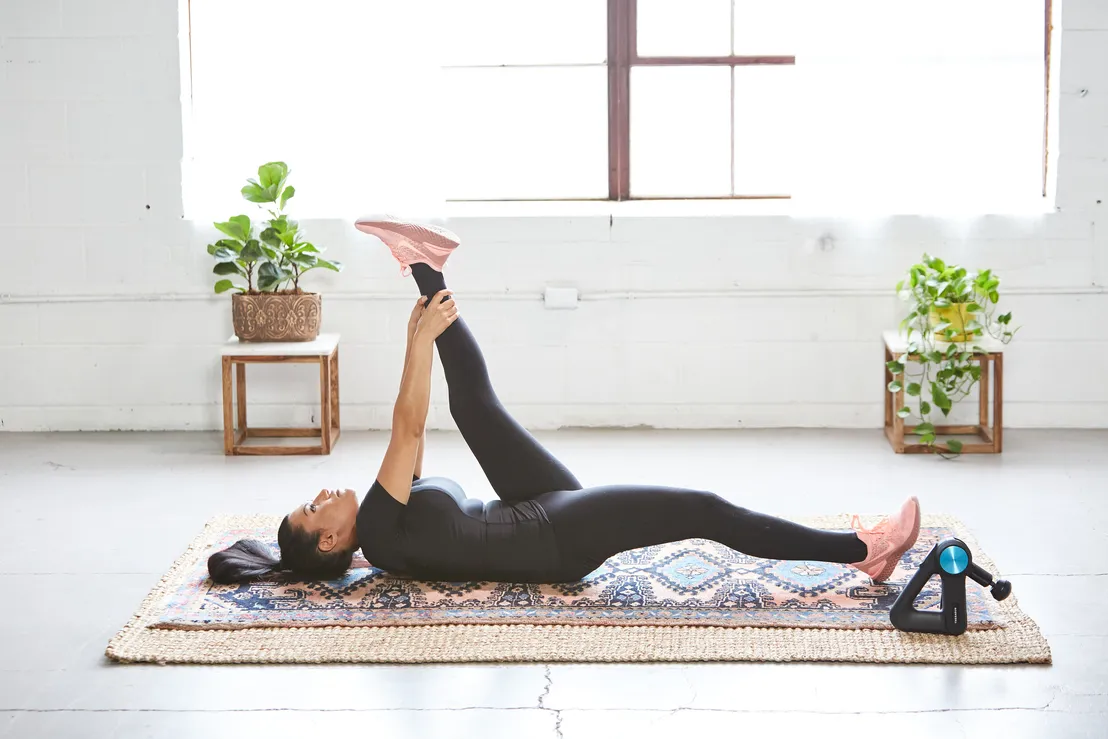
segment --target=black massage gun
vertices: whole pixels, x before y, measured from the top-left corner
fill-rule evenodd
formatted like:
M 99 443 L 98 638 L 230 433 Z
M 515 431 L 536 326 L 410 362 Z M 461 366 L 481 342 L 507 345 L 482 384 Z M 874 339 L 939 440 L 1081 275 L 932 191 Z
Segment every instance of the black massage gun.
M 967 628 L 965 579 L 967 575 L 983 587 L 989 587 L 994 600 L 1001 601 L 1011 594 L 1011 584 L 1005 580 L 994 580 L 991 574 L 972 562 L 971 554 L 965 543 L 956 538 L 948 538 L 937 544 L 929 553 L 890 609 L 890 620 L 896 628 L 904 631 L 961 635 Z M 914 608 L 914 601 L 935 573 L 941 577 L 941 605 L 938 611 L 924 611 Z

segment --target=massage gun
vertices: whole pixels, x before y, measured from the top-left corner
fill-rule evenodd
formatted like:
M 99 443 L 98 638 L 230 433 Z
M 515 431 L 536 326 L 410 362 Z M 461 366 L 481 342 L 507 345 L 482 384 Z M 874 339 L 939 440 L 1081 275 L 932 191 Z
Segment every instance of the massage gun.
M 971 554 L 965 543 L 956 538 L 948 538 L 937 544 L 929 553 L 890 609 L 890 620 L 896 628 L 904 631 L 961 635 L 967 628 L 965 579 L 967 575 L 983 587 L 989 587 L 993 598 L 1000 602 L 1011 594 L 1011 584 L 1005 580 L 994 580 L 991 574 L 972 562 Z M 918 610 L 913 602 L 934 574 L 939 574 L 941 579 L 941 604 L 939 610 Z

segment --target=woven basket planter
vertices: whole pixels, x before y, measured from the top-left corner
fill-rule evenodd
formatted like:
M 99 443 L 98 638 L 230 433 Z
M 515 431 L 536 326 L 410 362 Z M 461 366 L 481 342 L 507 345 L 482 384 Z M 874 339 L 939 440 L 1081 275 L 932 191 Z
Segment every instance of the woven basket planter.
M 321 296 L 317 293 L 267 293 L 258 295 L 238 294 L 232 295 L 232 308 L 234 331 L 241 342 L 281 342 L 312 341 L 318 337 L 321 320 Z

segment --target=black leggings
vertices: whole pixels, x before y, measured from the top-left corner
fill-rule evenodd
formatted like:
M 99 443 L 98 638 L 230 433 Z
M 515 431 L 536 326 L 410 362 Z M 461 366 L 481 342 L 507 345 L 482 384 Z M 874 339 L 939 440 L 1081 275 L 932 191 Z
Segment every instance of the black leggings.
M 690 538 L 707 538 L 754 557 L 851 563 L 866 559 L 867 547 L 854 533 L 821 531 L 738 507 L 711 492 L 657 486 L 623 485 L 583 488 L 577 479 L 505 410 L 494 392 L 483 355 L 464 318 L 459 318 L 435 341 L 448 384 L 451 415 L 499 498 L 508 502 L 534 499 L 542 506 L 555 529 L 567 576 L 583 576 L 618 552 Z M 429 297 L 446 287 L 443 274 L 423 264 L 414 264 L 413 274 L 422 294 Z

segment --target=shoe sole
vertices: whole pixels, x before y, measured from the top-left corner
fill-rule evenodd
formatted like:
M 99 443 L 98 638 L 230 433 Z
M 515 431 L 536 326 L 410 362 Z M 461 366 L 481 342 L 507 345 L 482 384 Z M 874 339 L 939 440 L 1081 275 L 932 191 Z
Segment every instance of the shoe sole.
M 371 235 L 378 236 L 378 232 L 385 232 L 398 235 L 411 242 L 424 244 L 447 252 L 451 252 L 460 245 L 460 239 L 454 234 L 446 229 L 438 228 L 433 229 L 423 225 L 385 219 L 367 219 L 354 222 L 358 230 Z
M 886 562 L 886 566 L 879 572 L 877 576 L 871 579 L 876 583 L 886 582 L 895 570 L 903 555 L 914 546 L 918 538 L 921 521 L 921 511 L 918 500 L 914 495 L 911 499 L 915 502 L 916 514 L 912 532 L 904 546 L 890 553 Z

